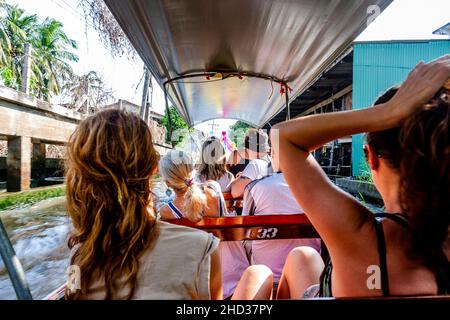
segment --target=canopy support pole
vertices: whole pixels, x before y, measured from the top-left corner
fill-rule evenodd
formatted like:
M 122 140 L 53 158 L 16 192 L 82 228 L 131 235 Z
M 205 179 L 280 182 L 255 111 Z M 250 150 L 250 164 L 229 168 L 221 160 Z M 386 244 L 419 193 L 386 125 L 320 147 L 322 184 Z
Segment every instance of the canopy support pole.
M 145 67 L 144 68 L 144 73 L 145 77 L 141 104 L 140 113 L 140 118 L 147 122 L 146 117 L 148 97 L 149 95 L 149 84 L 151 81 L 151 75 L 149 70 Z
M 166 83 L 164 83 L 163 87 L 164 91 L 165 101 L 165 107 L 167 114 L 167 119 L 169 127 L 169 137 L 170 143 L 174 148 L 174 144 L 172 140 L 172 121 L 169 108 L 168 101 L 168 97 Z
M 32 296 L 21 264 L 12 246 L 2 222 L 0 218 L 0 254 L 2 258 L 6 268 L 8 272 L 17 297 L 20 300 L 32 300 Z

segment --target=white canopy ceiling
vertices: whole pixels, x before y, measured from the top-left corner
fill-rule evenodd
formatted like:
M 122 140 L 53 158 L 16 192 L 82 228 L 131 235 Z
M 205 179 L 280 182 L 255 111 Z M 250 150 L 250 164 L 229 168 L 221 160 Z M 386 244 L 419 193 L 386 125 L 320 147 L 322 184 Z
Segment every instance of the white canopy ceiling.
M 141 57 L 161 85 L 170 79 L 186 75 L 198 74 L 202 76 L 171 81 L 167 86 L 169 98 L 189 124 L 193 125 L 215 118 L 239 119 L 259 127 L 264 125 L 285 106 L 285 97 L 280 94 L 280 84 L 270 80 L 246 76 L 241 77 L 231 76 L 223 81 L 220 76 L 208 78 L 202 74 L 209 71 L 223 71 L 222 77 L 226 77 L 228 72 L 239 72 L 264 75 L 287 82 L 292 89 L 290 95 L 291 101 L 350 45 L 353 40 L 365 29 L 370 21 L 390 4 L 391 0 L 235 0 L 135 0 L 131 1 L 115 0 L 104 0 Z

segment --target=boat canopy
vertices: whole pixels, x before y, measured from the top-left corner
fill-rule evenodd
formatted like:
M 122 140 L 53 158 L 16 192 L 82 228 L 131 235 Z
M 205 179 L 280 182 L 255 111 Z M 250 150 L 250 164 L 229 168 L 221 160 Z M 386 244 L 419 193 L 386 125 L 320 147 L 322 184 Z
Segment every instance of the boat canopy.
M 237 0 L 218 1 L 214 0 L 135 0 L 131 1 L 115 0 L 105 0 L 106 4 L 154 77 L 165 90 L 169 99 L 191 127 L 205 121 L 219 118 L 238 119 L 258 127 L 262 127 L 319 76 L 321 72 L 349 47 L 354 39 L 365 29 L 370 22 L 390 4 L 391 0 Z

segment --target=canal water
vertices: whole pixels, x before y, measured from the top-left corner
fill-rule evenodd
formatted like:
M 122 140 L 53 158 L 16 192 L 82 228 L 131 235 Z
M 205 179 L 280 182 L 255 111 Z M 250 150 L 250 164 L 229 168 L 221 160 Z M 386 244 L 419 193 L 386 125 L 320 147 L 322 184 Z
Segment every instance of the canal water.
M 69 232 L 70 221 L 66 212 L 64 196 L 42 201 L 32 206 L 6 211 L 0 211 L 0 216 L 9 236 L 18 257 L 22 264 L 32 295 L 34 299 L 42 299 L 59 287 L 66 281 L 66 271 L 68 264 L 69 249 L 67 247 L 67 236 Z M 0 300 L 8 300 L 17 299 L 5 267 L 0 257 Z M 161 181 L 155 181 L 153 192 L 157 197 L 155 204 L 158 210 L 163 203 L 170 201 L 171 193 Z
M 0 216 L 4 224 L 17 255 L 22 264 L 34 299 L 42 299 L 65 282 L 66 278 L 65 272 L 68 265 L 68 259 L 69 251 L 67 247 L 67 237 L 69 230 L 70 222 L 66 212 L 64 196 L 42 201 L 33 206 L 6 211 L 0 211 Z M 8 300 L 17 299 L 10 281 L 6 268 L 0 258 L 0 300 Z M 155 202 L 157 209 L 164 203 L 170 201 L 172 194 L 161 181 L 155 181 L 154 192 L 158 198 Z M 380 211 L 380 207 L 367 205 L 373 211 Z

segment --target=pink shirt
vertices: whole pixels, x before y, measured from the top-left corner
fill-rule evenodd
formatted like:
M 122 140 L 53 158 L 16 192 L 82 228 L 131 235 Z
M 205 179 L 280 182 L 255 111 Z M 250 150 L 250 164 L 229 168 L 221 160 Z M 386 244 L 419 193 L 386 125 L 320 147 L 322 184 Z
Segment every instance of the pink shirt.
M 223 298 L 225 299 L 232 296 L 241 277 L 245 270 L 250 266 L 250 262 L 248 258 L 242 241 L 221 241 L 219 246 L 220 250 L 222 265 L 222 276 L 223 294 Z

